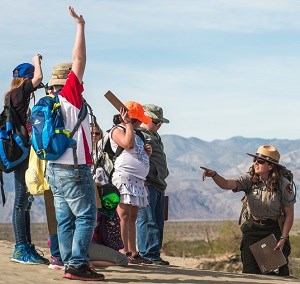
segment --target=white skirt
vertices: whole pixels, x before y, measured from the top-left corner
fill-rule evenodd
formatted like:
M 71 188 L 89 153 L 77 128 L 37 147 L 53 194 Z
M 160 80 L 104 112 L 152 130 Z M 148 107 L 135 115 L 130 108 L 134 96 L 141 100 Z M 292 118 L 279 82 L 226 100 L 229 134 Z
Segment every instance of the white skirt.
M 112 179 L 112 183 L 117 187 L 120 193 L 120 203 L 127 204 L 141 208 L 142 207 L 147 207 L 149 204 L 147 197 L 148 195 L 148 191 L 146 186 L 145 185 L 145 180 L 119 172 L 114 172 Z

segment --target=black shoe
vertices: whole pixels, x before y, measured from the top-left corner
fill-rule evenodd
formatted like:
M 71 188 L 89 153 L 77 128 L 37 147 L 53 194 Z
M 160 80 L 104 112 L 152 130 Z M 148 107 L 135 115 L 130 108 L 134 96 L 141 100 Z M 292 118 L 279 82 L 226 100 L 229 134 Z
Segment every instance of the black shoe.
M 44 257 L 44 255 L 42 251 L 36 249 L 34 244 L 29 245 L 28 243 L 27 247 L 28 245 L 28 251 L 39 263 L 49 265 L 50 263 L 50 261 Z M 38 251 L 41 253 L 40 255 L 38 252 Z
M 160 258 L 161 259 L 153 260 L 152 259 L 152 263 L 155 265 L 169 265 L 169 262 L 164 260 Z
M 105 279 L 104 275 L 99 273 L 98 273 L 87 264 L 85 264 L 78 267 L 75 267 L 70 265 L 65 268 L 65 272 L 63 277 L 69 279 L 73 280 L 90 281 L 101 281 Z
M 131 252 L 127 252 L 129 253 L 126 253 L 126 255 L 128 258 L 129 265 L 130 264 L 139 264 L 143 265 L 148 264 L 152 264 L 152 261 L 150 260 L 148 260 L 140 256 L 138 252 L 137 254 L 133 256 Z

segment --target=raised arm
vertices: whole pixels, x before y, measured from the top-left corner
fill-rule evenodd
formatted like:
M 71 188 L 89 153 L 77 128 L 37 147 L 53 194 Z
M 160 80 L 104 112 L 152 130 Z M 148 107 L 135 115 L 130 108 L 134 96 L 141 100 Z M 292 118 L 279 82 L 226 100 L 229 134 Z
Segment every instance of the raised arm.
M 86 54 L 85 33 L 85 21 L 82 15 L 78 16 L 75 11 L 73 7 L 69 6 L 69 11 L 70 15 L 74 18 L 75 22 L 77 25 L 75 40 L 72 53 L 72 70 L 75 74 L 80 82 L 82 82 L 84 72 L 86 63 Z
M 42 56 L 39 53 L 32 58 L 32 60 L 34 67 L 34 72 L 32 80 L 33 87 L 36 87 L 42 82 L 43 76 L 41 65 Z
M 116 127 L 113 131 L 112 133 L 112 137 L 116 144 L 120 146 L 125 149 L 133 149 L 135 145 L 135 140 L 134 131 L 131 123 L 131 119 L 127 112 L 128 111 L 123 108 L 120 109 L 120 114 L 125 125 L 126 130 L 124 131 Z
M 234 180 L 228 180 L 219 175 L 216 171 L 203 167 L 199 167 L 204 170 L 202 177 L 203 181 L 207 178 L 205 177 L 211 177 L 216 184 L 221 188 L 227 190 L 231 190 L 236 189 L 237 185 L 236 181 Z

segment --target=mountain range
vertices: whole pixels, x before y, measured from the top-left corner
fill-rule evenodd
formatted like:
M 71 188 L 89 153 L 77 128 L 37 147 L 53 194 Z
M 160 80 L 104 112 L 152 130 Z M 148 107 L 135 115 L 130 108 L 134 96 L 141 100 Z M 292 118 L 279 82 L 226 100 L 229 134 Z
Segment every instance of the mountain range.
M 241 209 L 243 193 L 236 193 L 218 188 L 210 178 L 202 182 L 202 170 L 198 167 L 203 166 L 213 169 L 226 178 L 234 178 L 247 172 L 252 163 L 252 158 L 245 153 L 251 153 L 255 154 L 258 147 L 264 144 L 272 144 L 277 148 L 281 155 L 280 162 L 294 173 L 294 182 L 299 186 L 300 162 L 300 140 L 272 139 L 234 137 L 224 140 L 215 140 L 211 142 L 207 142 L 197 138 L 185 138 L 174 135 L 166 135 L 162 137 L 165 147 L 165 151 L 167 155 L 170 174 L 168 178 L 168 187 L 166 193 L 170 198 L 169 215 L 171 220 L 236 219 L 238 220 Z M 300 217 L 300 206 L 296 202 L 295 209 L 295 213 L 296 217 Z
M 169 197 L 169 220 L 203 220 L 238 219 L 240 214 L 242 193 L 235 193 L 218 188 L 210 178 L 202 181 L 202 171 L 199 167 L 204 166 L 215 170 L 224 177 L 233 178 L 243 174 L 247 172 L 252 163 L 252 158 L 245 153 L 255 153 L 258 146 L 265 144 L 271 144 L 275 146 L 281 154 L 280 162 L 294 173 L 294 181 L 297 187 L 299 187 L 300 179 L 300 139 L 295 140 L 281 139 L 270 139 L 235 137 L 224 140 L 215 140 L 208 142 L 194 137 L 186 138 L 175 135 L 162 135 L 162 139 L 167 157 L 169 171 L 170 173 L 167 179 L 168 186 L 166 192 Z M 0 223 L 11 223 L 14 193 L 13 182 L 13 173 L 4 175 L 4 185 L 7 201 L 1 212 Z M 31 218 L 34 223 L 46 222 L 43 197 L 35 196 L 35 201 L 33 201 Z M 300 218 L 300 206 L 298 202 L 295 205 L 295 217 Z

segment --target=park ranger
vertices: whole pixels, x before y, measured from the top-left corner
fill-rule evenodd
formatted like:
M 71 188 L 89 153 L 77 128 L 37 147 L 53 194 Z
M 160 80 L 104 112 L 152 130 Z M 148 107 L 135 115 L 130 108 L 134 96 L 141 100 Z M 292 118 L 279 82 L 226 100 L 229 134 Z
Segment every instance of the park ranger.
M 292 185 L 285 175 L 287 169 L 283 166 L 279 164 L 280 155 L 277 149 L 271 145 L 261 145 L 257 150 L 255 154 L 246 154 L 253 157 L 253 163 L 246 174 L 235 179 L 226 179 L 219 175 L 216 171 L 203 167 L 203 181 L 207 177 L 211 177 L 220 188 L 236 192 L 245 191 L 243 216 L 247 219 L 241 226 L 241 230 L 243 235 L 240 247 L 243 266 L 243 273 L 262 274 L 249 248 L 249 246 L 273 233 L 278 241 L 275 249 L 281 249 L 287 260 L 291 250 L 289 238 L 289 233 L 293 224 L 294 218 L 294 213 L 295 193 Z M 278 275 L 283 276 L 289 276 L 289 271 L 288 264 L 279 268 Z

